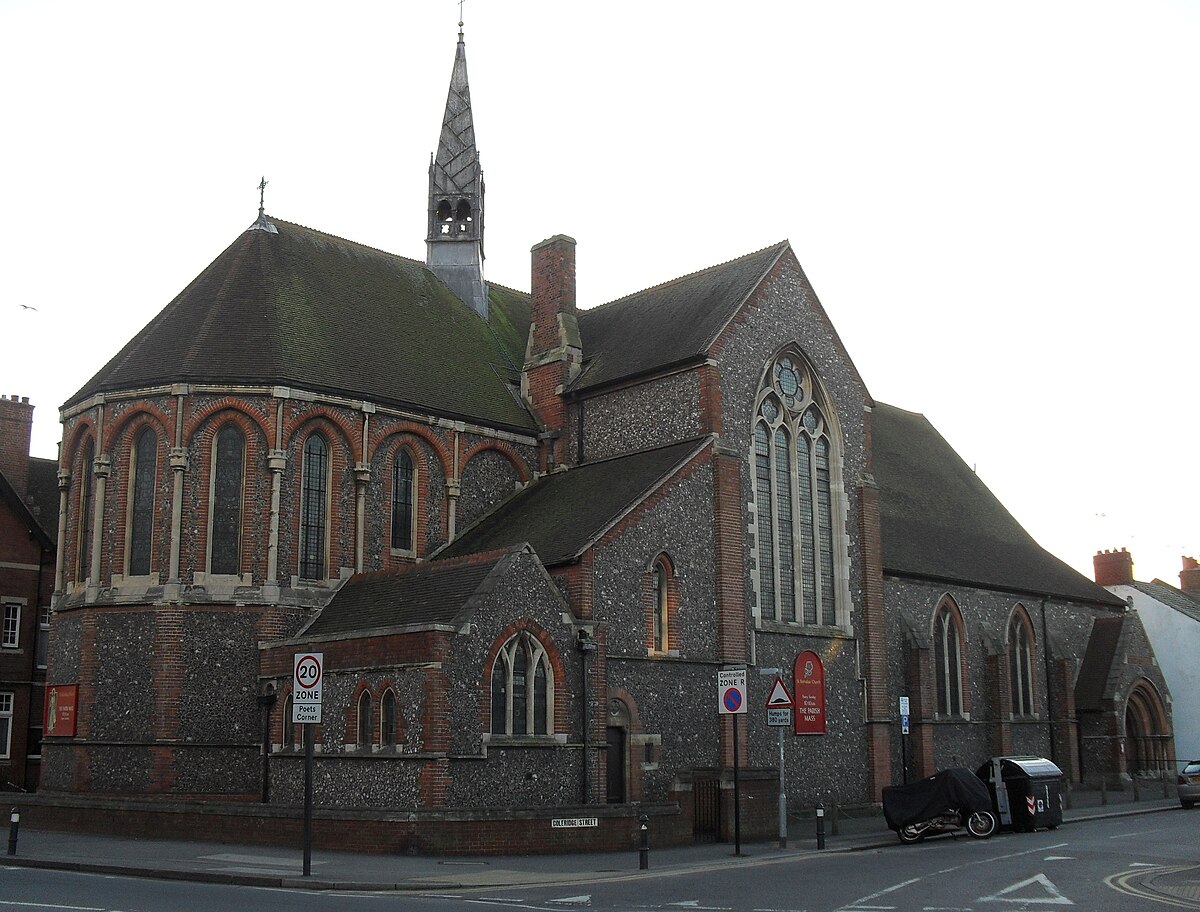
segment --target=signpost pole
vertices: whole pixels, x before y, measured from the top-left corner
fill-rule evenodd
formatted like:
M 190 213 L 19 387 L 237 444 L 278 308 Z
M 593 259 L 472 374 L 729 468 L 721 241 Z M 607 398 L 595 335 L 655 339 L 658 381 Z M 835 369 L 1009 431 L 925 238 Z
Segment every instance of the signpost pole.
M 779 795 L 778 804 L 779 826 L 779 847 L 784 850 L 787 846 L 787 801 L 785 791 L 785 782 L 784 731 L 783 727 L 778 727 L 779 767 Z
M 739 774 L 740 766 L 739 761 L 738 714 L 733 714 L 733 733 L 734 809 L 735 849 L 735 856 L 741 856 L 740 839 L 740 779 Z
M 313 803 L 313 780 L 314 734 L 313 724 L 308 723 L 303 725 L 305 749 L 304 782 L 304 822 L 303 845 L 303 877 L 309 877 L 311 873 L 312 827 Z

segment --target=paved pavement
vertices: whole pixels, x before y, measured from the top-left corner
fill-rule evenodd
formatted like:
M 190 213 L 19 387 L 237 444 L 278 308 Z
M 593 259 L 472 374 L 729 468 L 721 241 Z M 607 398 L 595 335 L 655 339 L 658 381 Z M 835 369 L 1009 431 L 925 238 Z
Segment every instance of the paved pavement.
M 302 876 L 302 847 L 285 848 L 93 835 L 21 827 L 15 856 L 0 854 L 0 864 L 122 875 L 248 885 L 306 887 L 315 890 L 401 890 L 418 891 L 594 882 L 639 875 L 639 852 L 487 857 L 424 857 L 360 854 L 313 850 L 310 877 Z M 718 864 L 761 864 L 818 851 L 814 816 L 792 818 L 787 849 L 781 849 L 776 841 L 743 845 L 740 857 L 729 842 L 650 850 L 648 858 L 651 873 L 681 873 Z M 878 812 L 845 811 L 835 819 L 826 816 L 825 851 L 852 851 L 898 844 Z M 1103 804 L 1098 793 L 1076 792 L 1071 797 L 1071 807 L 1064 811 L 1064 823 L 1100 817 L 1179 810 L 1178 800 L 1157 795 L 1134 802 L 1128 793 L 1108 794 Z M 1142 889 L 1200 908 L 1194 903 L 1199 866 L 1153 869 L 1138 881 Z

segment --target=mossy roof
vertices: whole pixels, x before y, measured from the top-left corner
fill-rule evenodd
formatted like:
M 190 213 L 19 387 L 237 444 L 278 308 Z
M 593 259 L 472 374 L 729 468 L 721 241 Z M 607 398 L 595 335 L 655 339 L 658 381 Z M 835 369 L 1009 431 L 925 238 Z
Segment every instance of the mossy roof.
M 724 327 L 764 278 L 789 245 L 786 241 L 741 257 L 638 292 L 598 307 L 581 311 L 578 315 L 585 367 L 572 386 L 572 391 L 582 392 L 667 367 L 705 357 Z
M 711 438 L 705 437 L 582 465 L 538 479 L 469 528 L 436 556 L 440 560 L 528 542 L 546 566 L 573 560 L 631 509 L 651 494 L 705 447 Z
M 1055 597 L 1121 607 L 1125 603 L 1042 548 L 1026 531 L 924 416 L 878 402 L 872 414 L 873 471 L 879 489 L 884 572 L 1044 597 Z
M 527 432 L 537 428 L 531 414 L 518 400 L 511 385 L 520 366 L 528 323 L 528 295 L 497 287 L 491 292 L 491 323 L 485 323 L 421 263 L 291 223 L 271 219 L 276 231 L 247 229 L 67 402 L 68 406 L 101 392 L 177 383 L 207 383 L 290 386 Z

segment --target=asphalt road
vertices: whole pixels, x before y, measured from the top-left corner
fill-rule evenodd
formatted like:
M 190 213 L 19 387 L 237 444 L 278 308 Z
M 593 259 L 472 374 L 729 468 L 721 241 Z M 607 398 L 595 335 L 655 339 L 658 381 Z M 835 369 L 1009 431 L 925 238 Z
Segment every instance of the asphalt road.
M 731 859 L 684 873 L 638 872 L 620 878 L 545 887 L 488 888 L 445 895 L 413 893 L 316 893 L 304 890 L 255 888 L 81 874 L 25 868 L 0 868 L 0 912 L 50 910 L 73 912 L 194 912 L 241 910 L 275 912 L 415 910 L 421 912 L 492 908 L 504 910 L 611 910 L 617 912 L 704 910 L 708 912 L 1016 912 L 1070 907 L 1089 912 L 1200 909 L 1200 840 L 1195 839 L 1196 815 L 1174 812 L 1073 823 L 1033 834 L 1001 834 L 987 841 L 944 837 L 916 845 L 820 855 Z M 1153 889 L 1157 873 L 1173 870 L 1171 895 Z

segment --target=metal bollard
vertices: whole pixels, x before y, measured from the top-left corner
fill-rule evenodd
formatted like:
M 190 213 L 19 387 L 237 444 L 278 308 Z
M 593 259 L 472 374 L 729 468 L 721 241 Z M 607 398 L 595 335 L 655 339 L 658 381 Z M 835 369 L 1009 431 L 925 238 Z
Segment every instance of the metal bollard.
M 817 847 L 819 851 L 825 849 L 825 810 L 822 804 L 816 805 L 816 825 Z
M 640 831 L 639 862 L 639 870 L 647 870 L 649 865 L 649 840 L 648 825 L 649 819 L 647 815 L 643 814 L 639 817 Z
M 20 816 L 19 809 L 14 807 L 11 812 L 10 817 L 10 827 L 7 854 L 14 857 L 17 853 L 17 845 Z

